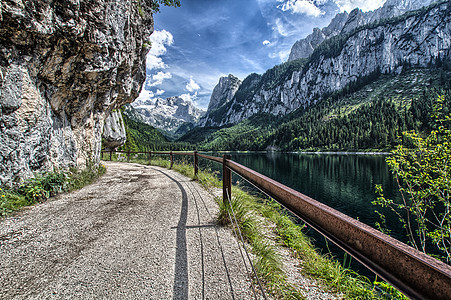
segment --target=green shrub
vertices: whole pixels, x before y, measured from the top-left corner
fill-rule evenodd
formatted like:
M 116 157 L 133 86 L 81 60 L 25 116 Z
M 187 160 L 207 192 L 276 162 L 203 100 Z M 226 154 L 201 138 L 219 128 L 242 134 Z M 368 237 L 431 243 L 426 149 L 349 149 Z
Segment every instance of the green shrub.
M 1 193 L 0 204 L 0 217 L 4 217 L 25 206 L 32 205 L 36 203 L 45 201 L 51 197 L 63 192 L 78 189 L 93 182 L 98 178 L 105 173 L 106 169 L 102 164 L 98 168 L 92 163 L 88 163 L 85 169 L 79 170 L 74 168 L 66 172 L 52 172 L 36 174 L 34 178 L 27 179 L 15 189 L 0 189 Z

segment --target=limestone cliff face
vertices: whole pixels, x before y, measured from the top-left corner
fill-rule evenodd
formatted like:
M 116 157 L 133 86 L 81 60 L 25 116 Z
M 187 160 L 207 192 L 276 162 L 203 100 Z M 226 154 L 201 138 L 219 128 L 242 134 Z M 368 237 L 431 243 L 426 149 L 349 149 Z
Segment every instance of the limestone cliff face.
M 322 29 L 315 28 L 312 33 L 305 38 L 297 41 L 292 47 L 288 61 L 290 61 L 301 58 L 308 58 L 319 45 L 325 40 L 340 34 L 350 32 L 360 26 L 399 16 L 409 11 L 415 10 L 430 4 L 433 0 L 387 0 L 383 6 L 373 11 L 363 12 L 357 8 L 353 10 L 348 14 L 347 12 L 340 13 L 336 15 L 328 26 Z
M 349 16 L 347 12 L 343 12 L 336 15 L 328 26 L 322 29 L 314 28 L 313 32 L 305 38 L 297 41 L 292 47 L 290 53 L 288 61 L 290 61 L 301 58 L 306 58 L 310 56 L 313 52 L 316 47 L 320 45 L 323 41 L 340 33 L 347 21 Z
M 209 111 L 213 111 L 225 104 L 232 99 L 241 84 L 241 80 L 230 73 L 229 75 L 220 78 L 218 83 L 213 90 L 210 100 L 208 108 Z
M 148 50 L 143 46 L 153 30 L 153 19 L 146 1 L 130 0 L 117 1 L 97 0 L 2 0 L 0 4 L 0 126 L 0 180 L 3 185 L 31 176 L 33 172 L 73 166 L 84 166 L 87 161 L 98 162 L 103 124 L 110 111 L 134 100 L 138 95 L 145 77 L 145 56 Z
M 451 60 L 451 1 L 442 1 L 420 10 L 414 11 L 398 17 L 356 28 L 352 31 L 345 34 L 341 34 L 322 43 L 312 54 L 308 59 L 291 61 L 269 70 L 263 75 L 251 74 L 243 82 L 236 93 L 233 99 L 220 109 L 221 114 L 209 113 L 209 118 L 205 123 L 209 126 L 220 126 L 237 123 L 257 113 L 270 113 L 274 115 L 284 115 L 300 107 L 306 107 L 330 93 L 341 90 L 351 83 L 363 77 L 372 77 L 376 73 L 400 74 L 405 64 L 420 68 L 431 66 L 438 60 Z
M 126 142 L 126 132 L 124 122 L 120 111 L 115 110 L 111 112 L 109 116 L 105 120 L 105 124 L 104 124 L 102 137 L 103 139 L 103 144 L 106 150 L 113 150 L 118 147 L 122 145 Z

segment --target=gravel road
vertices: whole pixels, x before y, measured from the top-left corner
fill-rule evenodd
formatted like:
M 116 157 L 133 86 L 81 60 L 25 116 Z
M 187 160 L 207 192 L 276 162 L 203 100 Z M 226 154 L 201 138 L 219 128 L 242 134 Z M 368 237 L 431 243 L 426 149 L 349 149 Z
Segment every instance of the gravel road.
M 78 191 L 58 196 L 44 203 L 36 205 L 0 222 L 0 299 L 209 299 L 254 299 L 236 241 L 229 230 L 215 225 L 217 206 L 211 196 L 197 183 L 171 170 L 151 166 L 107 162 L 107 173 L 97 182 Z

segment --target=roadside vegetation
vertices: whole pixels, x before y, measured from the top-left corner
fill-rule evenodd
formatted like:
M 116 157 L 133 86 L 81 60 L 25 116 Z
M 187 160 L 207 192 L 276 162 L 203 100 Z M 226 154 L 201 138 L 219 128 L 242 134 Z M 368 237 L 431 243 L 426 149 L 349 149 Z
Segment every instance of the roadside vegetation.
M 106 169 L 103 165 L 97 167 L 90 162 L 83 171 L 72 167 L 69 171 L 59 171 L 36 174 L 34 178 L 26 180 L 22 183 L 11 188 L 2 187 L 0 190 L 1 194 L 0 203 L 0 218 L 8 215 L 19 210 L 24 207 L 48 200 L 51 197 L 63 192 L 68 192 L 79 189 L 93 182 L 105 173 Z
M 346 299 L 408 299 L 385 282 L 372 281 L 341 264 L 330 255 L 321 255 L 315 248 L 311 240 L 302 232 L 304 226 L 296 224 L 293 218 L 285 212 L 277 202 L 244 191 L 238 186 L 232 186 L 232 198 L 230 204 L 222 202 L 222 197 L 215 197 L 219 207 L 218 223 L 224 226 L 231 226 L 228 210 L 231 204 L 241 231 L 246 242 L 254 256 L 253 262 L 259 278 L 263 281 L 266 291 L 278 299 L 305 299 L 302 288 L 291 283 L 288 278 L 283 267 L 283 259 L 280 253 L 280 247 L 284 247 L 300 262 L 302 275 L 315 280 L 325 289 Z M 197 177 L 194 176 L 194 169 L 190 159 L 181 159 L 173 164 L 172 169 L 198 182 L 207 189 L 211 191 L 216 188 L 222 188 L 222 182 L 217 178 L 218 174 L 208 168 L 199 171 Z M 168 157 L 155 155 L 151 161 L 151 165 L 170 168 Z M 129 161 L 149 165 L 148 156 L 137 155 Z M 125 160 L 125 156 L 113 154 L 113 159 Z
M 451 230 L 450 189 L 451 185 L 450 170 L 451 146 L 451 112 L 444 96 L 440 96 L 433 102 L 432 122 L 432 131 L 427 135 L 420 134 L 415 131 L 407 131 L 403 133 L 404 145 L 399 145 L 392 152 L 391 156 L 387 158 L 387 163 L 397 182 L 402 201 L 397 202 L 384 196 L 384 191 L 381 185 L 375 186 L 379 196 L 373 204 L 391 209 L 396 215 L 405 230 L 411 246 L 451 265 Z M 380 229 L 390 234 L 385 225 L 385 216 L 380 212 L 381 221 L 378 225 Z

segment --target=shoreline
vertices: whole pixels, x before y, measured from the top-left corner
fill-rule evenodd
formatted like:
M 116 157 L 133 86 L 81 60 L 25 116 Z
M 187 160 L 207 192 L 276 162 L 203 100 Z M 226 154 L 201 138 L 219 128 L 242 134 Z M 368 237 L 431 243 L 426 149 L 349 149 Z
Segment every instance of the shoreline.
M 357 151 L 354 152 L 350 151 L 339 151 L 335 152 L 329 151 L 293 151 L 289 152 L 279 151 L 229 151 L 225 150 L 223 151 L 200 151 L 198 152 L 209 153 L 237 153 L 241 154 L 252 153 L 266 153 L 289 154 L 315 154 L 319 155 L 323 154 L 332 155 L 389 155 L 392 153 L 388 152 L 383 152 L 369 151 L 371 152 Z

